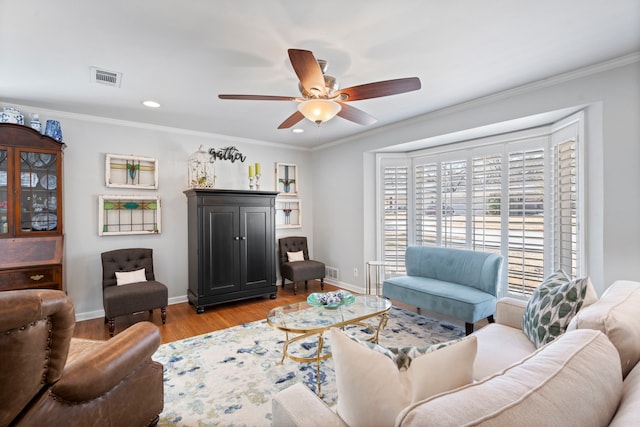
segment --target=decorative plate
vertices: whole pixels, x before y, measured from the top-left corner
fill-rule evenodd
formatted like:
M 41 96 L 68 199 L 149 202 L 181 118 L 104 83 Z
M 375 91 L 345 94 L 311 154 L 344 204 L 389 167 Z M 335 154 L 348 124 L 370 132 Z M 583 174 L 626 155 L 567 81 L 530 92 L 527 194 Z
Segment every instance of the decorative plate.
M 57 179 L 55 175 L 43 175 L 40 181 L 40 185 L 44 188 L 49 190 L 53 190 L 56 189 L 57 183 Z
M 347 291 L 339 290 L 334 292 L 320 293 L 313 293 L 308 296 L 307 301 L 308 304 L 316 307 L 320 307 L 330 309 L 334 309 L 344 305 L 352 304 L 355 300 L 355 297 Z
M 42 153 L 28 152 L 27 159 L 30 164 L 35 167 L 42 167 L 46 165 L 51 161 L 52 155 L 47 153 Z
M 47 213 L 42 213 L 32 216 L 32 229 L 40 231 L 47 231 L 54 230 L 57 226 L 57 217 L 55 214 Z
M 28 172 L 22 172 L 21 175 L 21 186 L 24 187 L 35 187 L 38 183 L 38 178 L 37 174 Z

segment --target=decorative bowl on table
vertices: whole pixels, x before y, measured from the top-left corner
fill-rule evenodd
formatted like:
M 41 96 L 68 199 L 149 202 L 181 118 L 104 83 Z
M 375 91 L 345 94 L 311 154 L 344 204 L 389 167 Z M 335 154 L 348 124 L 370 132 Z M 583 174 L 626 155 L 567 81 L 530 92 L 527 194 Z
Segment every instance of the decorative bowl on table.
M 352 304 L 355 300 L 355 297 L 347 291 L 341 290 L 336 291 L 323 293 L 313 293 L 308 296 L 307 301 L 308 304 L 316 307 L 320 307 L 330 309 L 334 309 L 344 305 Z

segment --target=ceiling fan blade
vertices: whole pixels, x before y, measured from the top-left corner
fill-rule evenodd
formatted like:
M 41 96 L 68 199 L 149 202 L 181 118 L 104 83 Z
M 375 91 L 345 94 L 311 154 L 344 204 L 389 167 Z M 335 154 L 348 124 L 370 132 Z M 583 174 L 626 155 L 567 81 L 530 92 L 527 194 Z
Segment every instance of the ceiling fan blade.
M 288 49 L 289 57 L 294 70 L 303 88 L 311 93 L 321 95 L 326 93 L 325 80 L 321 68 L 312 52 L 307 50 L 293 49 Z
M 351 101 L 367 99 L 388 96 L 403 93 L 420 89 L 421 85 L 419 78 L 415 77 L 411 77 L 409 78 L 405 78 L 382 81 L 364 84 L 339 90 L 337 95 L 345 95 L 348 97 L 342 101 Z
M 345 103 L 340 103 L 342 109 L 336 114 L 339 116 L 347 120 L 349 120 L 358 124 L 367 126 L 377 122 L 377 119 L 365 112 L 357 108 L 352 106 Z
M 282 122 L 278 127 L 278 129 L 285 129 L 289 128 L 293 126 L 305 118 L 303 114 L 301 112 L 297 111 L 294 113 Z
M 251 95 L 229 94 L 220 94 L 217 96 L 221 99 L 234 100 L 255 100 L 278 101 L 294 101 L 298 98 L 287 96 L 280 96 L 258 95 Z

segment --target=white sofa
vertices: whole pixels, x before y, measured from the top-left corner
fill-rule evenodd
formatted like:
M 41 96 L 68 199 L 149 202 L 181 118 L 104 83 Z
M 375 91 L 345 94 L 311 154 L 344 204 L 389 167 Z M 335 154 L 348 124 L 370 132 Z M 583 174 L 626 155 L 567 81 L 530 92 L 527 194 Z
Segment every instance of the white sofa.
M 571 322 L 565 334 L 537 350 L 520 328 L 526 302 L 507 298 L 498 302 L 495 323 L 476 331 L 477 352 L 474 364 L 474 383 L 436 395 L 408 406 L 396 417 L 396 426 L 451 426 L 474 425 L 501 426 L 623 426 L 640 425 L 640 291 L 640 282 L 618 281 L 608 288 L 597 302 L 581 309 Z M 304 384 L 297 384 L 275 395 L 273 402 L 273 425 L 278 427 L 287 426 L 346 426 L 345 422 Z

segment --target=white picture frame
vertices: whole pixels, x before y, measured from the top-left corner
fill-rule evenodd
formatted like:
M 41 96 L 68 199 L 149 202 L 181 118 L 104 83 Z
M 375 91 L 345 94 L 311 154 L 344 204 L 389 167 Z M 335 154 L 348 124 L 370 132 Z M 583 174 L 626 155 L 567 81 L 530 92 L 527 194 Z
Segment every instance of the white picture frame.
M 276 228 L 280 229 L 297 228 L 302 228 L 302 211 L 301 200 L 297 199 L 281 198 L 276 198 Z
M 157 196 L 133 195 L 100 195 L 98 199 L 99 203 L 98 210 L 99 215 L 98 228 L 98 236 L 143 234 L 157 234 L 161 233 L 161 199 Z
M 284 163 L 276 163 L 275 172 L 275 189 L 279 192 L 279 196 L 297 196 L 299 183 L 298 176 L 298 168 L 296 164 Z
M 134 155 L 106 154 L 105 159 L 105 183 L 107 187 L 114 188 L 158 189 L 158 160 L 154 158 Z

